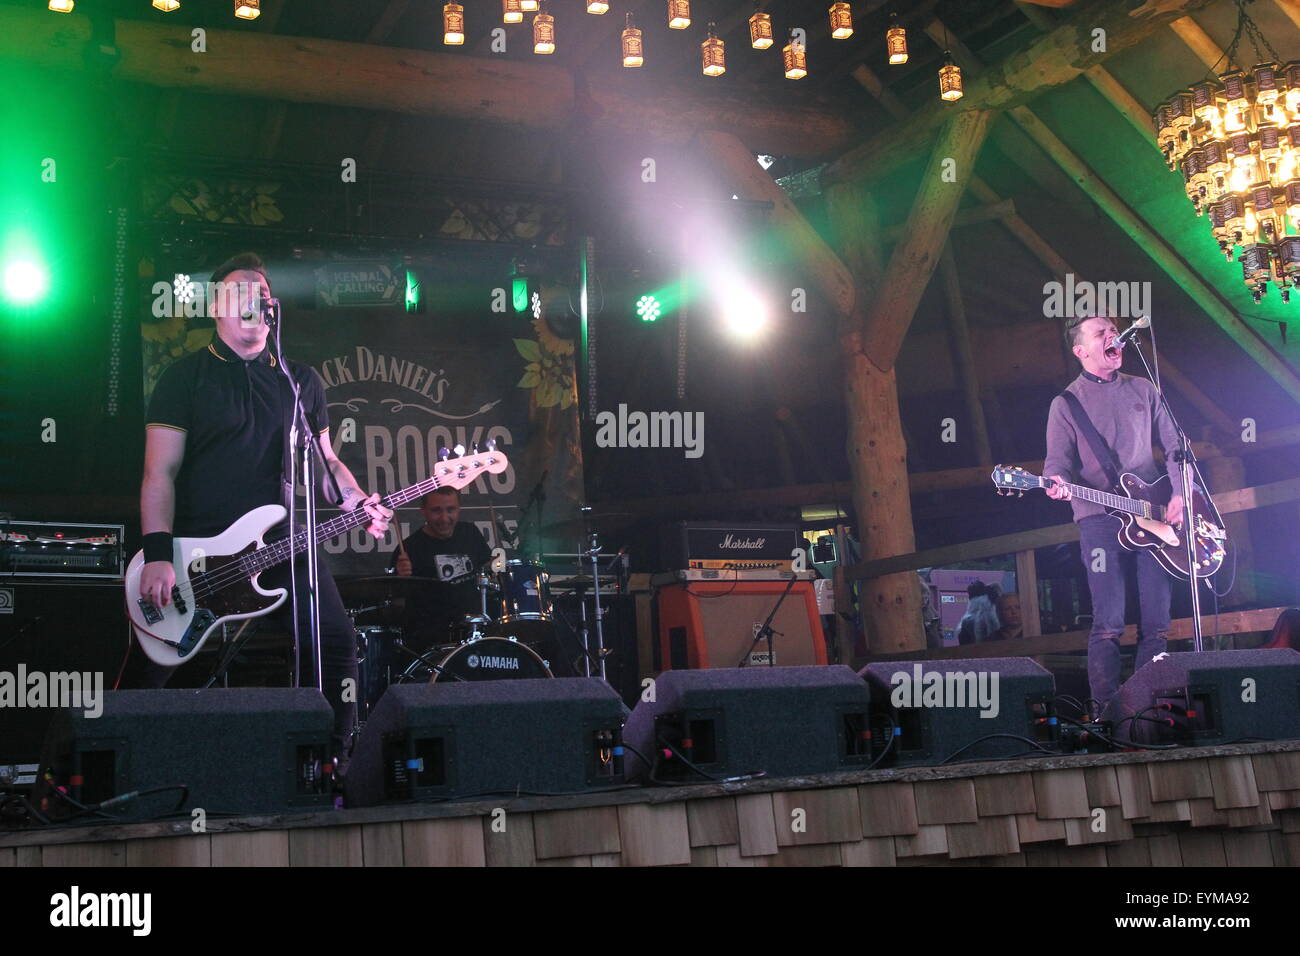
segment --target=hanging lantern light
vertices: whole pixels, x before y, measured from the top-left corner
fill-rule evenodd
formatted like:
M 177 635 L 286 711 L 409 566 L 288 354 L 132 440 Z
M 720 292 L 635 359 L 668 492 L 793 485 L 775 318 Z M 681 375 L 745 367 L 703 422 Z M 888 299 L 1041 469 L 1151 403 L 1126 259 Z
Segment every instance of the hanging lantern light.
M 686 29 L 691 23 L 689 0 L 668 0 L 668 26 L 673 29 Z
M 180 0 L 152 0 L 152 6 L 157 9 L 163 12 L 172 12 L 178 9 L 180 5 Z
M 905 64 L 908 60 L 908 52 L 906 30 L 899 24 L 897 14 L 891 12 L 890 25 L 886 34 L 888 61 L 890 65 L 898 65 Z
M 944 62 L 939 71 L 939 82 L 941 99 L 951 102 L 960 99 L 964 94 L 961 70 L 953 61 L 949 51 L 944 52 Z
M 462 45 L 464 41 L 464 6 L 455 2 L 447 2 L 444 6 L 444 45 Z
M 553 54 L 555 50 L 555 32 L 554 17 L 540 10 L 535 16 L 533 22 L 534 54 Z
M 75 4 L 75 0 L 49 0 L 48 7 L 50 11 L 68 13 L 73 11 Z
M 503 23 L 518 23 L 523 21 L 523 13 L 521 0 L 502 0 L 503 12 Z
M 520 7 L 523 12 L 538 12 L 540 9 L 540 0 L 520 0 Z
M 804 78 L 807 74 L 807 68 L 806 51 L 803 43 L 796 40 L 792 30 L 791 39 L 783 49 L 783 56 L 784 74 L 787 79 L 797 79 Z
M 588 0 L 586 6 L 586 10 L 589 14 L 600 15 L 609 11 L 609 4 L 604 0 Z
M 701 44 L 703 67 L 703 73 L 707 76 L 719 76 L 725 73 L 725 57 L 724 42 L 717 36 L 715 23 L 710 22 L 708 26 L 708 38 Z
M 853 33 L 852 16 L 850 4 L 842 0 L 832 3 L 828 10 L 832 37 L 837 40 L 851 37 Z
M 236 0 L 234 14 L 238 18 L 250 20 L 258 18 L 261 14 L 260 5 L 261 0 Z
M 768 49 L 774 44 L 774 35 L 771 14 L 756 9 L 749 19 L 750 36 L 752 48 L 757 49 Z
M 642 31 L 634 26 L 632 13 L 628 12 L 626 16 L 626 24 L 622 34 L 622 50 L 623 66 L 627 68 L 641 67 L 644 62 L 643 50 Z

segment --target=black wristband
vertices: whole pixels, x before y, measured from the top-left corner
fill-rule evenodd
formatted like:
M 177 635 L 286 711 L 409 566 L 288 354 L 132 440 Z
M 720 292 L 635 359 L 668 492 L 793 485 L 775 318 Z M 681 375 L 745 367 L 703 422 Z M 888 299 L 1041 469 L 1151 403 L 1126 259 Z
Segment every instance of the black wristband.
M 142 535 L 142 548 L 145 562 L 164 561 L 171 563 L 173 559 L 173 535 L 169 532 L 156 532 Z

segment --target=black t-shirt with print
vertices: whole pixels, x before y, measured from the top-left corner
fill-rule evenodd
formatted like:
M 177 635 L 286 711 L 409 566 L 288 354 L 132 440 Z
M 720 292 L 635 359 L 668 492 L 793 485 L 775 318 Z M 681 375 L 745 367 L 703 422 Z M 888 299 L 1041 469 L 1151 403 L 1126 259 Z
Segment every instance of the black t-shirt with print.
M 441 629 L 466 614 L 477 614 L 481 608 L 477 584 L 477 570 L 491 558 L 491 550 L 476 526 L 466 522 L 458 522 L 449 539 L 435 538 L 421 528 L 404 540 L 404 546 L 411 561 L 413 575 L 435 579 L 427 588 L 407 599 L 406 624 L 408 630 L 422 630 L 432 627 Z M 394 566 L 399 552 L 394 551 Z

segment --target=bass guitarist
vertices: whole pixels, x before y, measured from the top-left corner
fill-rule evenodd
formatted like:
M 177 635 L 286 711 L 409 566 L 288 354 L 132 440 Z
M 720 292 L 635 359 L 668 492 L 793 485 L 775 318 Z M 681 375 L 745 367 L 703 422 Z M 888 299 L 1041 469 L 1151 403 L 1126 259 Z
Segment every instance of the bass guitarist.
M 161 609 L 171 602 L 174 577 L 172 536 L 215 536 L 254 507 L 284 502 L 285 431 L 291 415 L 292 394 L 267 345 L 269 328 L 251 304 L 271 297 L 265 267 L 258 256 L 245 252 L 220 265 L 211 277 L 218 294 L 212 308 L 217 331 L 209 347 L 181 358 L 166 369 L 154 390 L 148 411 L 141 502 L 144 560 L 138 595 Z M 345 759 L 357 704 L 343 700 L 345 681 L 357 679 L 355 635 L 332 576 L 322 567 L 319 583 L 323 692 L 334 711 L 333 753 Z M 346 512 L 363 506 L 372 519 L 366 530 L 377 539 L 385 534 L 393 512 L 379 504 L 379 494 L 367 496 L 332 448 L 323 382 L 311 367 L 289 362 L 311 426 L 320 435 L 320 451 L 344 498 L 338 506 Z M 299 602 L 300 671 L 307 675 L 308 603 L 304 594 Z M 263 573 L 263 588 L 289 588 L 288 561 Z M 145 684 L 162 687 L 174 670 L 150 663 Z M 285 629 L 293 628 L 291 599 L 274 612 Z M 306 582 L 306 555 L 298 556 L 297 581 Z M 285 529 L 267 536 L 284 537 Z
M 1080 373 L 1049 406 L 1044 473 L 1056 482 L 1068 482 L 1109 491 L 1118 484 L 1118 475 L 1129 472 L 1150 483 L 1161 475 L 1152 453 L 1153 437 L 1166 451 L 1166 468 L 1173 489 L 1181 488 L 1180 467 L 1174 455 L 1178 448 L 1177 433 L 1152 384 L 1145 379 L 1121 373 L 1122 347 L 1114 321 L 1103 316 L 1072 319 L 1066 329 L 1067 342 L 1083 367 Z M 1117 537 L 1119 522 L 1100 505 L 1075 497 L 1060 483 L 1046 489 L 1051 498 L 1071 501 L 1092 600 L 1093 620 L 1088 643 L 1088 674 L 1096 716 L 1116 693 L 1120 682 L 1120 639 L 1126 616 L 1125 570 L 1135 558 L 1141 616 L 1135 670 L 1164 650 L 1170 624 L 1171 585 L 1169 576 L 1149 552 L 1134 554 L 1122 548 Z M 1166 521 L 1179 528 L 1183 511 L 1183 497 L 1175 493 L 1166 506 Z M 1084 416 L 1091 421 L 1095 434 L 1091 434 Z

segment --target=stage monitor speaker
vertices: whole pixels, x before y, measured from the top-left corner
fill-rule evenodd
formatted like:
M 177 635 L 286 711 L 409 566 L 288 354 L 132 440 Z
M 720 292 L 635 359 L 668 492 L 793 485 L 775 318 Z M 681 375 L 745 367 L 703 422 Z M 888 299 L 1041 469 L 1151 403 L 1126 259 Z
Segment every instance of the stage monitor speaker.
M 97 716 L 75 707 L 56 712 L 42 751 L 41 767 L 81 805 L 92 805 L 139 792 L 112 809 L 112 815 L 132 820 L 150 819 L 178 812 L 188 820 L 193 809 L 200 808 L 210 815 L 273 813 L 333 806 L 327 769 L 334 712 L 317 689 L 245 688 L 106 691 L 102 698 L 102 713 Z M 89 816 L 57 794 L 39 773 L 34 793 L 46 815 L 59 818 Z M 184 786 L 189 791 L 183 806 L 177 807 Z
M 688 783 L 761 772 L 771 778 L 863 768 L 871 761 L 871 745 L 868 732 L 869 692 L 866 684 L 845 666 L 828 666 L 731 668 L 701 671 L 665 671 L 653 682 L 653 701 L 639 701 L 624 730 L 630 770 L 639 778 Z M 682 754 L 686 761 L 664 754 L 665 749 Z M 654 761 L 653 774 L 643 761 Z
M 1054 707 L 1055 687 L 1053 675 L 1029 658 L 977 658 L 967 659 L 899 661 L 869 664 L 858 673 L 870 683 L 874 707 L 873 730 L 879 739 L 889 736 L 886 714 L 895 722 L 894 744 L 881 766 L 936 765 L 952 761 L 1001 759 L 1037 751 L 1036 744 L 1051 751 L 1058 750 L 1059 729 Z
M 598 678 L 566 678 L 393 685 L 386 691 L 360 733 L 346 776 L 345 793 L 349 807 L 502 793 L 570 793 L 607 788 L 624 783 L 621 732 L 628 710 L 614 690 Z
M 826 665 L 826 647 L 812 581 L 796 581 L 784 598 L 772 622 L 774 661 L 769 662 L 766 640 L 754 646 L 754 637 L 787 587 L 787 581 L 686 581 L 661 587 L 657 592 L 660 641 L 660 662 L 662 670 L 725 668 L 742 666 L 787 666 Z
M 56 675 L 81 675 L 82 682 L 99 680 L 101 687 L 112 688 L 130 645 L 130 631 L 125 613 L 122 582 L 102 581 L 33 580 L 13 578 L 0 581 L 0 675 L 9 675 L 19 694 L 27 689 L 16 685 L 20 675 L 43 674 L 48 680 Z M 47 706 L 17 707 L 5 704 L 0 690 L 0 765 L 37 764 L 54 709 Z
M 1115 738 L 1140 743 L 1175 743 L 1195 746 L 1262 740 L 1295 739 L 1300 733 L 1300 652 L 1287 648 L 1170 653 L 1139 668 L 1107 706 L 1103 718 L 1113 723 Z

